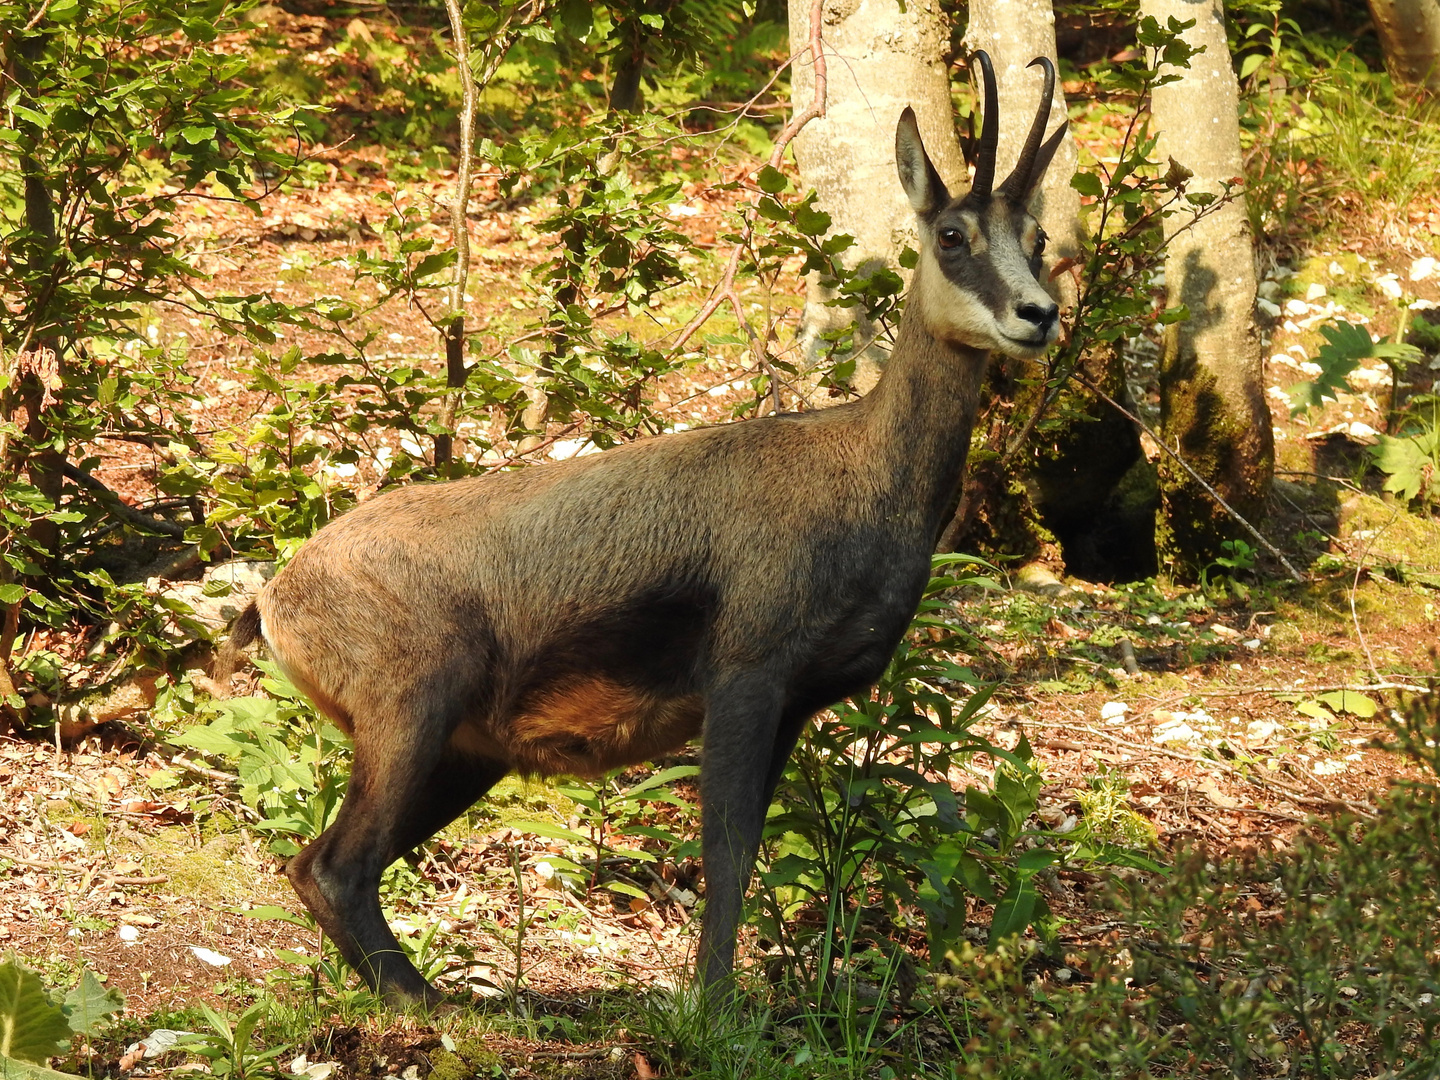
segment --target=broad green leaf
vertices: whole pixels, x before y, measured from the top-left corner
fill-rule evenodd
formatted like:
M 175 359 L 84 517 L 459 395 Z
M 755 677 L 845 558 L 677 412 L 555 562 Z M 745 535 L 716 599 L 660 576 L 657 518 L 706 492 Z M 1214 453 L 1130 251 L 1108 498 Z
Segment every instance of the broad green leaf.
M 995 907 L 988 942 L 992 947 L 1010 936 L 1022 933 L 1030 924 L 1037 900 L 1037 894 L 1032 880 L 1029 876 L 1015 879 Z
M 1328 722 L 1332 722 L 1336 719 L 1333 713 L 1317 700 L 1303 701 L 1296 705 L 1297 712 Z
M 108 1017 L 123 1008 L 123 1000 L 118 993 L 105 987 L 88 968 L 83 970 L 79 982 L 66 996 L 62 1009 L 73 1032 L 83 1034 L 91 1032 Z
M 1078 172 L 1071 178 L 1070 185 L 1083 196 L 1089 196 L 1097 199 L 1102 197 L 1104 190 L 1100 177 L 1093 173 Z
M 41 1066 L 48 1058 L 67 1050 L 72 1031 L 62 1008 L 51 1001 L 36 973 L 22 966 L 13 957 L 0 964 L 0 1056 Z
M 773 195 L 784 191 L 789 185 L 788 179 L 778 170 L 767 164 L 760 171 L 757 178 L 757 182 L 763 192 Z
M 1363 718 L 1369 718 L 1376 714 L 1378 707 L 1370 697 L 1357 691 L 1347 690 L 1338 690 L 1318 695 L 1318 700 L 1337 713 L 1343 712 Z
M 39 1065 L 25 1062 L 0 1054 L 0 1080 L 77 1080 L 76 1076 Z
M 1369 451 L 1376 468 L 1388 476 L 1383 489 L 1395 493 L 1407 502 L 1417 498 L 1432 480 L 1440 460 L 1440 429 L 1431 429 L 1418 434 L 1399 438 L 1381 435 L 1376 446 Z

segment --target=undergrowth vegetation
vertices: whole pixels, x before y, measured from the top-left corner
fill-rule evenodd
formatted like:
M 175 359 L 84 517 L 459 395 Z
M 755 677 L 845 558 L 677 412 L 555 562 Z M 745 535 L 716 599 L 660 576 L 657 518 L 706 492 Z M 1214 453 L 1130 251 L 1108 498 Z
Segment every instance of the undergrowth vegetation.
M 561 443 L 577 454 L 685 426 L 655 393 L 724 356 L 733 418 L 852 393 L 854 343 L 841 331 L 815 366 L 780 346 L 795 274 L 817 274 L 843 305 L 888 329 L 904 307 L 898 273 L 845 267 L 848 243 L 785 169 L 759 165 L 775 139 L 787 44 L 780 4 L 507 5 L 467 14 L 484 81 L 475 158 L 489 209 L 527 208 L 538 252 L 522 272 L 507 268 L 506 308 L 466 341 L 459 385 L 437 360 L 456 316 L 447 295 L 462 257 L 432 204 L 396 191 L 453 169 L 461 92 L 439 8 L 417 10 L 412 23 L 358 16 L 303 51 L 254 3 L 54 2 L 42 11 L 0 0 L 10 123 L 0 149 L 0 718 L 32 737 L 54 737 L 88 702 L 128 683 L 148 688 L 138 738 L 197 759 L 149 776 L 153 790 L 185 792 L 197 834 L 236 833 L 283 860 L 331 823 L 345 791 L 349 743 L 263 658 L 255 693 L 222 699 L 200 670 L 215 629 L 198 610 L 232 589 L 212 575 L 187 600 L 164 582 L 234 558 L 282 564 L 309 535 L 380 487 L 515 468 Z M 1314 821 L 1291 845 L 1241 858 L 1197 849 L 1163 852 L 1118 769 L 1096 769 L 1068 822 L 1037 817 L 1045 775 L 1027 738 L 1002 739 L 990 720 L 1007 679 L 1059 696 L 1114 688 L 1152 637 L 1189 664 L 1230 656 L 1208 625 L 1218 608 L 1288 604 L 1255 545 L 1232 540 L 1188 592 L 1142 582 L 1115 591 L 1113 623 L 1096 627 L 1066 665 L 1018 672 L 996 656 L 996 642 L 1057 634 L 1057 611 L 1009 587 L 1010 575 L 972 556 L 941 556 L 917 619 L 875 690 L 822 714 L 789 763 L 767 823 L 738 1005 L 687 991 L 678 955 L 673 985 L 630 986 L 617 976 L 591 1002 L 555 1004 L 533 985 L 526 935 L 543 922 L 582 937 L 587 902 L 643 914 L 657 896 L 690 916 L 698 894 L 694 756 L 550 788 L 505 790 L 384 878 L 381 899 L 422 973 L 475 1004 L 458 1014 L 417 1018 L 441 1080 L 512 1075 L 485 1035 L 579 1044 L 617 1037 L 614 1069 L 702 1077 L 1430 1076 L 1437 1060 L 1435 895 L 1440 886 L 1436 689 L 1394 700 L 1388 748 L 1424 775 L 1387 791 L 1369 816 Z M 1247 204 L 1256 233 L 1286 253 L 1324 229 L 1314 204 L 1345 194 L 1399 205 L 1435 194 L 1440 135 L 1429 101 L 1401 96 L 1342 41 L 1302 28 L 1279 0 L 1239 4 L 1233 43 L 1246 94 Z M 109 1032 L 117 1053 L 82 1053 L 117 1005 L 87 972 L 64 999 L 16 960 L 0 965 L 0 1071 L 45 1080 L 50 1060 L 79 1073 L 172 1026 L 198 1031 L 155 1051 L 196 1055 L 214 1076 L 310 1076 L 339 1027 L 383 1026 L 378 1006 L 328 945 L 280 952 L 266 985 L 232 987 L 233 1016 L 206 1005 Z M 1065 345 L 1031 379 L 1038 403 L 1014 446 L 1044 438 L 1078 409 L 1071 378 L 1095 349 L 1125 349 L 1184 312 L 1156 310 L 1164 217 L 1201 218 L 1217 200 L 1192 194 L 1155 149 L 1144 111 L 1156 51 L 1184 66 L 1174 31 L 1147 20 L 1136 28 L 1137 54 L 1088 73 L 1129 119 L 1105 164 L 1076 175 L 1091 229 Z M 1440 432 L 1431 377 L 1440 331 L 1394 274 L 1372 319 L 1326 321 L 1307 379 L 1282 389 L 1297 414 L 1333 407 L 1368 359 L 1389 370 L 1385 424 L 1347 482 L 1424 514 L 1435 508 Z M 357 240 L 353 252 L 286 271 L 324 278 L 313 296 L 214 283 L 211 245 L 187 228 L 195 208 L 240 204 L 260 216 L 270 193 L 317 188 L 327 171 L 312 148 L 351 140 L 376 153 L 344 168 L 392 184 L 389 216 L 331 223 Z M 542 860 L 512 855 L 490 886 L 517 898 L 505 911 L 457 888 L 438 921 L 436 876 L 468 832 L 507 830 L 551 843 Z M 1047 899 L 1060 870 L 1109 883 L 1105 946 L 1074 950 Z M 238 411 L 219 427 L 195 421 L 209 367 L 188 335 L 223 338 Z M 1343 689 L 1295 695 L 1317 741 L 1374 702 Z M 701 176 L 730 211 L 718 234 L 697 240 L 674 209 Z M 155 492 L 138 504 L 96 476 L 120 449 L 143 448 Z M 1361 570 L 1307 524 L 1294 539 L 1320 578 L 1360 582 Z M 433 336 L 420 349 L 399 349 L 379 320 L 394 310 L 417 312 Z M 695 320 L 731 250 L 743 299 Z M 264 903 L 244 913 L 314 934 L 309 916 Z M 481 960 L 468 937 L 499 941 L 504 961 Z

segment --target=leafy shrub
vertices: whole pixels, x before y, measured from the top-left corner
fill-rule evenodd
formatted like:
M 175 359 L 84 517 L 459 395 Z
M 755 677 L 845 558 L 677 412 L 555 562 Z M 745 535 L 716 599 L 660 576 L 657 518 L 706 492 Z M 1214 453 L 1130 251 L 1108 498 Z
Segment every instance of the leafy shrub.
M 221 759 L 235 769 L 241 800 L 256 814 L 255 828 L 271 837 L 270 850 L 284 858 L 299 852 L 302 841 L 314 839 L 333 821 L 344 792 L 349 756 L 348 743 L 338 729 L 322 718 L 270 664 L 258 660 L 268 677 L 261 682 L 268 696 L 230 698 L 208 706 L 215 718 L 172 735 L 169 741 Z
M 0 964 L 0 1074 L 25 1080 L 61 1080 L 69 1075 L 45 1067 L 46 1061 L 68 1051 L 73 1034 L 90 1034 L 122 1008 L 122 1000 L 112 991 L 107 991 L 89 969 L 83 971 L 77 985 L 59 1001 L 45 991 L 39 976 L 12 957 Z
M 833 707 L 799 745 L 788 764 L 767 821 L 756 918 L 763 936 L 778 945 L 789 973 L 803 985 L 826 985 L 836 964 L 846 960 L 880 912 L 903 928 L 917 911 L 922 913 L 934 956 L 940 955 L 965 926 L 968 900 L 973 896 L 996 905 L 992 933 L 996 940 L 1023 931 L 1046 912 L 1032 878 L 1058 856 L 1025 825 L 1035 808 L 1040 782 L 1026 742 L 1008 752 L 969 730 L 994 690 L 946 654 L 973 642 L 954 620 L 943 592 L 961 586 L 991 584 L 980 571 L 986 564 L 968 555 L 936 556 L 936 570 L 915 623 L 873 692 Z M 961 797 L 951 785 L 952 770 L 980 752 L 998 760 L 991 791 L 971 785 Z

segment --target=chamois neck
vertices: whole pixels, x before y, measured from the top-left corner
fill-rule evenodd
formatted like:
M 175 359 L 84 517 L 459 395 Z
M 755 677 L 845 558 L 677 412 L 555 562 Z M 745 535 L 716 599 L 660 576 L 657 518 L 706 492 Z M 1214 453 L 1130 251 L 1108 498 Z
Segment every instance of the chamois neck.
M 900 326 L 895 346 L 879 381 L 863 401 L 868 455 L 901 511 L 921 514 L 927 526 L 938 531 L 950 506 L 965 463 L 989 353 L 985 350 L 943 342 L 931 333 L 918 303 L 918 290 L 912 290 L 908 308 Z

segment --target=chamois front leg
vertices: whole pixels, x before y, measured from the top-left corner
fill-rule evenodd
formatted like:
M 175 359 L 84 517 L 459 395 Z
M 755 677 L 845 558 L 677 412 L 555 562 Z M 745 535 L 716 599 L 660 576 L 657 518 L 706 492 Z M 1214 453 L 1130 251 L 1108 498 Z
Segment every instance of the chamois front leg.
M 700 782 L 702 809 L 702 849 L 706 886 L 706 898 L 699 952 L 698 974 L 702 985 L 709 987 L 723 980 L 733 968 L 737 930 L 762 833 L 781 717 L 782 695 L 780 681 L 771 675 L 758 673 L 730 680 L 710 694 L 703 734 Z

